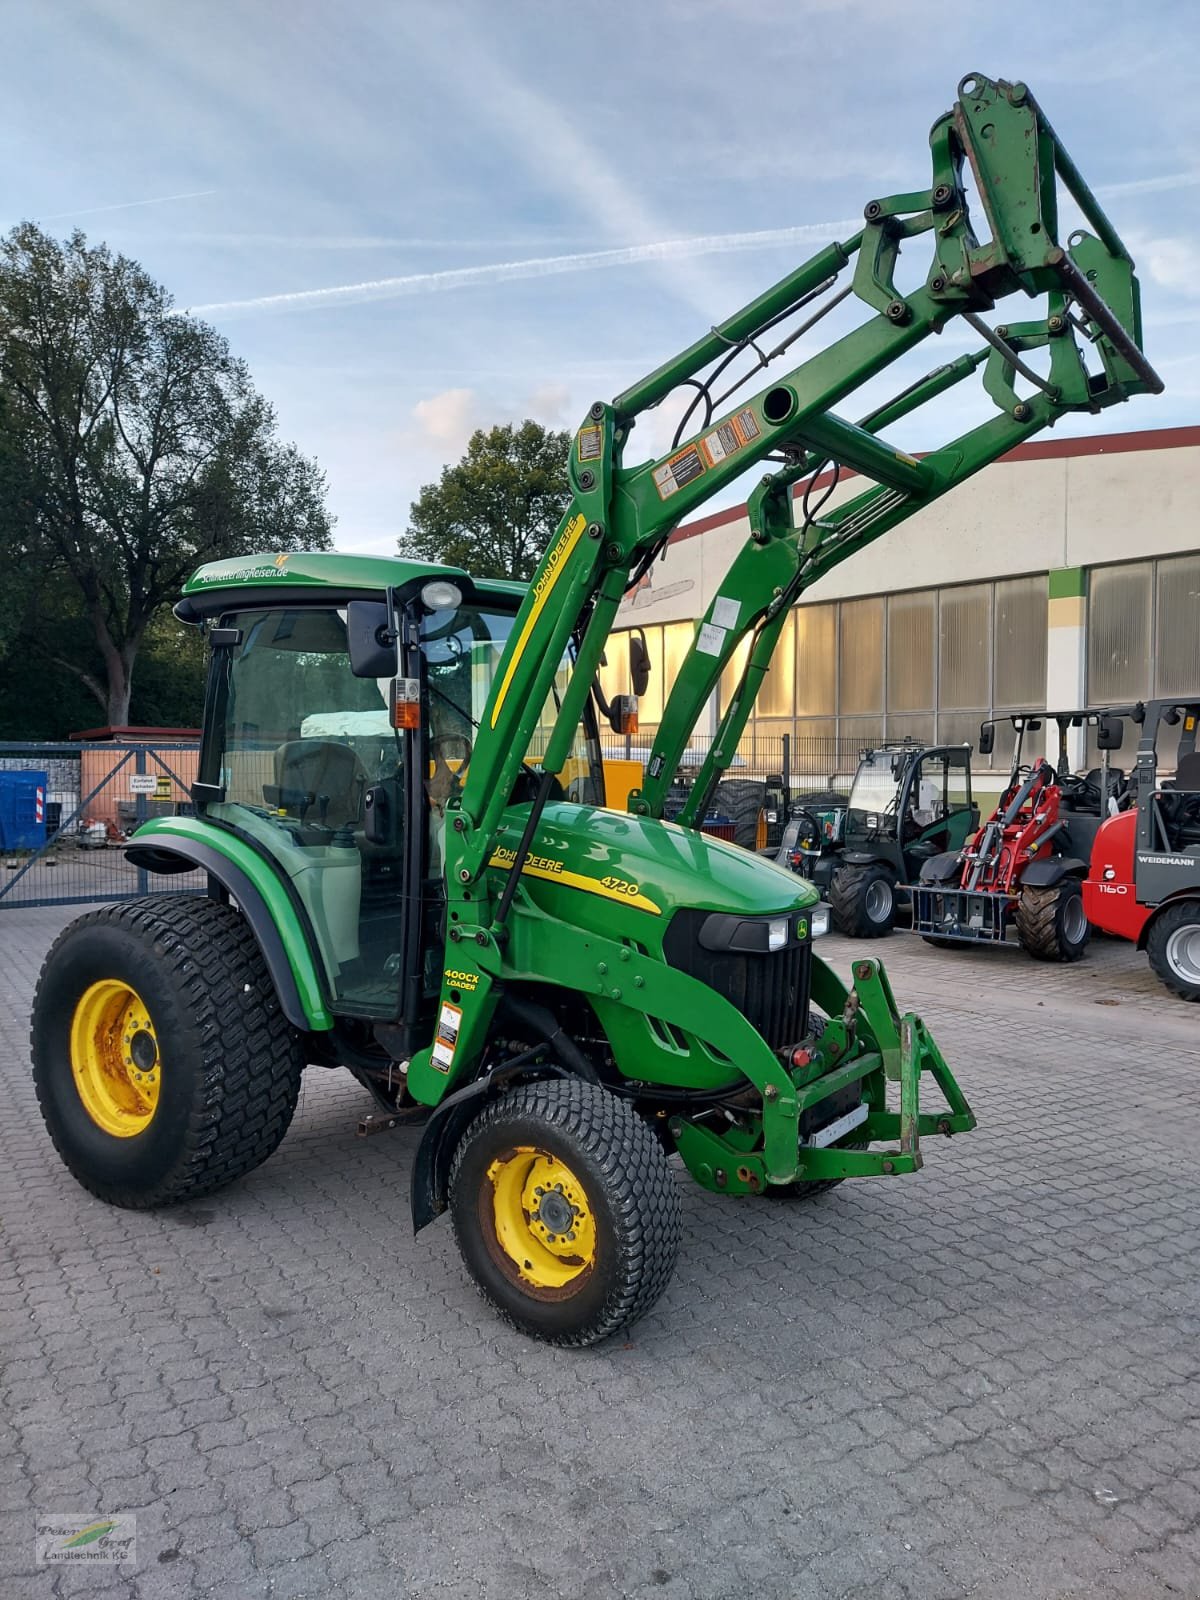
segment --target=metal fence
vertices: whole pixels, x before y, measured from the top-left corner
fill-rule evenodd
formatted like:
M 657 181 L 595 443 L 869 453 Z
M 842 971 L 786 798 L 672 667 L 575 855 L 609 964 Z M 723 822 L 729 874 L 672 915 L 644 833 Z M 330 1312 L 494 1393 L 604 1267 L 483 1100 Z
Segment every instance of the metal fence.
M 861 753 L 861 742 L 831 737 L 796 738 L 789 735 L 770 735 L 748 732 L 741 741 L 725 776 L 774 781 L 793 800 L 805 795 L 835 789 L 847 793 Z M 650 757 L 652 740 L 644 735 L 625 739 L 604 734 L 602 741 L 604 757 L 610 760 L 631 759 L 645 764 Z M 699 768 L 712 745 L 711 737 L 697 736 L 690 740 L 680 765 L 679 778 L 686 783 L 689 773 Z
M 127 899 L 149 893 L 199 893 L 207 887 L 203 872 L 153 875 L 127 861 L 123 847 L 129 835 L 151 816 L 192 813 L 190 790 L 196 774 L 196 743 L 0 743 L 0 910 Z M 832 738 L 797 738 L 747 733 L 726 775 L 769 782 L 793 800 L 831 787 L 846 792 L 858 758 L 858 746 Z M 649 739 L 604 737 L 605 758 L 644 762 L 650 757 Z M 678 776 L 685 786 L 708 752 L 712 739 L 696 736 L 687 746 Z M 7 778 L 16 773 L 26 776 L 23 784 Z
M 126 861 L 123 845 L 128 835 L 150 816 L 191 812 L 190 787 L 196 775 L 196 743 L 0 743 L 0 910 L 127 899 L 148 893 L 197 893 L 206 889 L 205 874 L 196 872 L 166 876 L 152 875 Z

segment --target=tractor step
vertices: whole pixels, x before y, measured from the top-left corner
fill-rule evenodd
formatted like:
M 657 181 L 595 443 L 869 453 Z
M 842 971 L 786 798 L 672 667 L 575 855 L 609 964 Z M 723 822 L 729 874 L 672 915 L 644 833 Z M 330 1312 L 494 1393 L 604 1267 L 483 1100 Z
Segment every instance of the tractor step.
M 968 943 L 1003 944 L 1007 942 L 1010 895 L 966 890 L 923 884 L 906 886 L 913 900 L 912 931 L 924 937 Z

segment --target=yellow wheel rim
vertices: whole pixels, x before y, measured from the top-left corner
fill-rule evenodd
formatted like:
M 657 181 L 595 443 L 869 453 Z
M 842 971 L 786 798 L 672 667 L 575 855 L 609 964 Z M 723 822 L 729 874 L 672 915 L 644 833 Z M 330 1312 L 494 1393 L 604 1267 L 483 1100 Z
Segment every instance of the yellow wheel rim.
M 484 1201 L 485 1220 L 490 1221 L 508 1275 L 535 1293 L 554 1295 L 556 1291 L 570 1291 L 594 1268 L 596 1253 L 596 1227 L 592 1207 L 584 1186 L 569 1166 L 551 1153 L 529 1146 L 520 1146 L 493 1160 L 486 1172 L 491 1189 L 490 1206 Z
M 161 1081 L 158 1041 L 147 1007 L 134 989 L 119 979 L 105 979 L 91 985 L 78 1000 L 70 1026 L 70 1054 L 73 1079 L 81 1101 L 92 1121 L 105 1132 L 116 1137 L 132 1137 L 145 1130 L 157 1110 Z

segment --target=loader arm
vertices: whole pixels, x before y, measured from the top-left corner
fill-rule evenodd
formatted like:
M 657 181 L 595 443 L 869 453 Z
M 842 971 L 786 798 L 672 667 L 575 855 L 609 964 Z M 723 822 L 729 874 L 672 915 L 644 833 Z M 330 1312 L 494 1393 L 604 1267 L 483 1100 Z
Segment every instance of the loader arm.
M 697 825 L 708 789 L 732 757 L 788 609 L 809 584 L 1023 440 L 1072 411 L 1093 411 L 1163 385 L 1142 353 L 1139 290 L 1130 257 L 1026 87 L 973 75 L 959 84 L 959 98 L 931 130 L 932 178 L 928 189 L 869 202 L 861 233 L 827 248 L 614 401 L 595 403 L 572 441 L 569 471 L 573 497 L 524 600 L 486 706 L 447 848 L 447 896 L 463 937 L 496 944 L 521 865 L 515 862 L 503 897 L 494 901 L 484 876 L 524 757 L 566 646 L 578 637 L 575 666 L 541 762 L 544 774 L 518 854 L 528 851 L 555 773 L 561 772 L 623 596 L 645 574 L 682 518 L 765 459 L 777 465 L 750 496 L 750 537 L 722 582 L 671 690 L 641 789 L 630 796 L 630 810 L 660 816 L 667 785 L 710 694 L 744 638 L 751 638 L 747 665 L 682 820 Z M 996 415 L 920 460 L 884 438 L 884 430 L 979 370 Z M 875 376 L 961 315 L 983 341 L 978 353 L 948 362 L 854 424 L 833 410 Z M 714 392 L 735 355 L 756 356 L 754 373 L 778 359 L 827 312 L 853 297 L 866 319 L 752 395 L 713 415 L 738 385 Z M 623 460 L 636 419 L 682 385 L 694 390 L 704 424 L 660 459 L 626 467 Z M 826 466 L 862 474 L 868 486 L 826 515 L 816 508 L 794 522 L 794 488 Z M 893 282 L 899 248 L 929 234 L 932 258 L 922 287 L 902 296 Z M 1042 302 L 1035 319 L 994 329 L 980 319 L 1000 298 L 1019 291 Z M 1089 226 L 1059 243 L 1058 186 L 1068 190 Z M 970 170 L 991 237 L 981 243 L 973 229 L 965 185 Z M 825 296 L 821 304 L 768 351 L 766 336 Z M 1044 348 L 1049 372 L 1041 377 L 1024 357 Z M 853 265 L 851 281 L 839 290 L 836 280 Z

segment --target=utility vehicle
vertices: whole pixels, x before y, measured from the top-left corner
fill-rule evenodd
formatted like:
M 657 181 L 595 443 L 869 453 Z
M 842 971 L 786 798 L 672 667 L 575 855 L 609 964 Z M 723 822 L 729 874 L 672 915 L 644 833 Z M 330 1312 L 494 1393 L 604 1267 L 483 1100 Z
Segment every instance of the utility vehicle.
M 683 1227 L 671 1152 L 702 1186 L 733 1196 L 810 1195 L 846 1177 L 906 1174 L 921 1166 L 921 1135 L 968 1131 L 975 1118 L 922 1020 L 899 1012 L 878 962 L 856 960 L 847 985 L 812 953 L 813 888 L 768 860 L 699 833 L 714 786 L 730 763 L 792 602 L 831 568 L 1059 417 L 1162 388 L 1140 348 L 1139 292 L 1130 257 L 1025 86 L 970 76 L 932 130 L 929 186 L 869 202 L 855 236 L 829 246 L 613 401 L 596 401 L 570 442 L 571 501 L 528 589 L 391 559 L 329 554 L 238 557 L 202 567 L 188 583 L 177 614 L 204 630 L 211 652 L 195 817 L 153 820 L 137 832 L 129 855 L 153 872 L 206 871 L 208 897 L 152 897 L 86 914 L 56 941 L 39 981 L 32 1024 L 35 1084 L 50 1132 L 69 1169 L 96 1195 L 135 1208 L 188 1199 L 244 1174 L 274 1151 L 291 1120 L 305 1063 L 347 1067 L 377 1098 L 382 1125 L 427 1115 L 412 1169 L 411 1212 L 419 1229 L 448 1207 L 464 1262 L 488 1301 L 523 1331 L 561 1344 L 591 1344 L 642 1315 L 669 1282 Z M 641 781 L 620 812 L 605 808 L 594 682 L 618 607 L 688 512 L 761 463 L 772 467 L 749 497 L 750 536 L 708 606 L 670 690 Z M 919 460 L 885 436 L 897 421 L 982 368 L 987 420 Z M 833 408 L 959 316 L 983 341 L 852 422 Z M 664 797 L 713 690 L 746 638 L 745 668 L 676 822 L 662 820 Z M 732 391 L 853 295 L 860 317 L 782 377 L 722 410 Z M 636 419 L 685 384 L 695 400 L 665 458 L 626 465 Z M 828 460 L 861 474 L 859 491 L 824 510 L 810 490 Z M 925 279 L 902 291 L 893 279 L 900 246 L 921 237 L 931 246 Z M 1036 297 L 1031 320 L 993 329 L 981 317 L 1009 293 Z M 1090 225 L 1059 244 L 1056 178 L 1069 190 Z M 968 165 L 985 214 L 976 237 L 965 187 Z M 625 733 L 632 708 L 613 701 L 609 723 Z M 934 1106 L 921 1104 L 926 1076 L 941 1090 Z
M 1169 990 L 1185 1000 L 1200 1001 L 1200 754 L 1195 747 L 1200 698 L 1169 698 L 1147 702 L 1143 710 L 1142 731 L 1129 793 L 1132 806 L 1103 821 L 1095 837 L 1088 875 L 1083 886 L 1084 908 L 1091 923 L 1108 934 L 1130 940 L 1147 952 L 1152 969 Z M 1157 752 L 1160 731 L 1166 727 L 1180 727 L 1173 779 L 1160 779 Z
M 978 825 L 979 815 L 971 794 L 970 746 L 925 746 L 907 739 L 862 752 L 836 834 L 827 837 L 810 807 L 801 807 L 793 817 L 796 861 L 788 863 L 815 884 L 829 900 L 835 930 L 862 939 L 881 937 L 891 932 L 898 914 L 912 909 L 908 885 L 932 856 L 959 848 Z
M 1004 944 L 1012 927 L 1023 950 L 1039 960 L 1070 962 L 1082 957 L 1090 935 L 1081 888 L 1096 834 L 1115 792 L 1107 755 L 1122 744 L 1124 719 L 1140 714 L 1138 706 L 1106 709 L 1014 713 L 981 724 L 979 754 L 991 755 L 998 721 L 1008 721 L 1013 731 L 1013 758 L 1008 782 L 987 824 L 958 850 L 930 856 L 921 866 L 919 881 L 912 886 L 915 931 L 936 945 Z M 1082 778 L 1070 774 L 1068 732 L 1093 725 L 1103 758 L 1102 767 Z M 1045 722 L 1058 725 L 1057 767 L 1043 757 L 1022 763 L 1025 736 L 1040 732 Z

